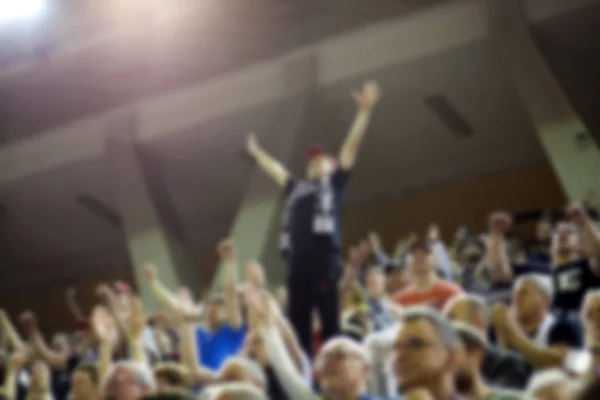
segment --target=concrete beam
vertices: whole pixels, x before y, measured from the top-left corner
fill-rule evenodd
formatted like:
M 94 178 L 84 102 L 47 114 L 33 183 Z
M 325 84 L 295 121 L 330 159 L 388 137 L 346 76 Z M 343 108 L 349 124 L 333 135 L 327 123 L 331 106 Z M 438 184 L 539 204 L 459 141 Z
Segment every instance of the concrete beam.
M 600 191 L 600 151 L 584 122 L 574 109 L 535 43 L 523 15 L 522 3 L 518 0 L 505 0 L 489 3 L 490 31 L 491 38 L 521 99 L 523 105 L 529 114 L 545 152 L 559 179 L 567 198 L 577 202 L 582 201 L 590 189 Z

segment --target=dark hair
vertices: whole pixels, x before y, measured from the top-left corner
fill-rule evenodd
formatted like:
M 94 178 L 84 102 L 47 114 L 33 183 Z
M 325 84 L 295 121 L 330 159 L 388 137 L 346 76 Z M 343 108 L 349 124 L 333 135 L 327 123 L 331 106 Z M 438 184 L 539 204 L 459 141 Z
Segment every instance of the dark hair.
M 94 384 L 97 385 L 99 382 L 99 377 L 98 370 L 96 365 L 92 363 L 84 362 L 86 363 L 82 363 L 77 366 L 76 371 L 82 371 L 87 373 Z
M 161 378 L 167 381 L 169 385 L 182 387 L 183 386 L 188 386 L 190 378 L 188 370 L 180 364 L 172 362 L 163 362 L 165 363 L 160 363 L 155 366 L 153 371 L 156 378 Z
M 600 399 L 600 377 L 596 377 L 593 381 L 587 384 L 578 394 L 575 398 L 578 400 L 595 400 Z

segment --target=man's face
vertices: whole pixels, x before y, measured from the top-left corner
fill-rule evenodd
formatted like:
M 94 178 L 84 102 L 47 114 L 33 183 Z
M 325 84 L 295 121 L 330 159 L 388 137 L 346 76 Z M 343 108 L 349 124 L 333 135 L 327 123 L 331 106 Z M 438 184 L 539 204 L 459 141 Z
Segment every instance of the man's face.
M 421 249 L 418 249 L 410 253 L 410 254 L 407 258 L 408 270 L 411 274 L 419 276 L 426 275 L 434 271 L 434 262 L 433 257 L 431 253 Z
M 357 382 L 365 382 L 369 372 L 369 369 L 361 355 L 354 352 L 350 347 L 340 343 L 339 346 L 324 349 L 319 358 L 320 384 L 324 393 L 345 393 L 349 388 L 357 386 Z
M 206 317 L 207 315 L 207 321 L 209 326 L 217 326 L 222 324 L 225 320 L 225 312 L 224 307 L 221 301 L 212 301 L 208 303 L 207 312 Z
M 52 339 L 51 344 L 52 349 L 56 352 L 63 353 L 63 354 L 69 351 L 69 343 L 68 339 L 66 335 L 61 333 L 57 333 L 59 334 L 54 335 Z
M 120 367 L 114 372 L 105 389 L 105 393 L 104 398 L 108 398 L 116 400 L 137 400 L 148 393 L 150 391 L 145 387 L 143 386 L 137 378 L 134 372 L 127 368 Z
M 484 322 L 481 315 L 479 315 L 467 301 L 462 299 L 454 302 L 451 305 L 445 312 L 447 318 L 453 322 L 458 322 L 463 323 L 476 328 L 483 331 L 485 330 Z
M 566 385 L 562 384 L 558 384 L 549 387 L 538 391 L 532 396 L 532 400 L 572 400 L 573 396 L 570 389 Z
M 95 398 L 94 394 L 97 388 L 90 375 L 90 373 L 84 370 L 78 369 L 73 373 L 72 378 L 72 392 L 74 400 L 86 400 L 90 399 Z
M 323 154 L 318 156 L 313 157 L 308 163 L 307 168 L 307 175 L 308 179 L 312 180 L 319 179 L 323 177 L 332 173 L 334 169 L 334 163 L 332 159 L 328 156 Z
M 569 223 L 560 223 L 556 228 L 552 237 L 552 251 L 559 256 L 565 256 L 570 254 L 578 249 L 579 245 L 579 238 L 576 230 L 573 224 Z
M 386 280 L 384 275 L 382 271 L 374 268 L 369 268 L 366 274 L 366 287 L 368 296 L 374 298 L 378 298 L 384 295 L 385 289 Z
M 442 344 L 432 325 L 427 320 L 418 320 L 403 323 L 399 329 L 395 342 L 395 351 L 396 355 L 394 365 L 395 374 L 401 391 L 419 387 L 427 387 L 427 383 L 441 375 L 444 371 L 450 367 L 450 362 L 451 354 L 449 349 Z
M 513 303 L 517 318 L 520 320 L 526 320 L 537 314 L 542 310 L 546 310 L 548 306 L 548 302 L 544 295 L 532 284 L 528 282 L 523 282 L 514 289 L 513 296 Z

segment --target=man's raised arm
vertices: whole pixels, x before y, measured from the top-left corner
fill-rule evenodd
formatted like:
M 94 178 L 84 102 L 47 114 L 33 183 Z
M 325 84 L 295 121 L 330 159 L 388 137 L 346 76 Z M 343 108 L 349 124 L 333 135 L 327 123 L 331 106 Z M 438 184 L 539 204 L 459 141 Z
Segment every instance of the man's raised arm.
M 352 94 L 358 106 L 358 110 L 356 116 L 339 154 L 339 163 L 341 168 L 347 170 L 353 167 L 357 155 L 358 149 L 366 131 L 370 119 L 372 107 L 377 103 L 380 96 L 380 91 L 378 85 L 373 82 L 368 82 L 364 84 L 361 92 Z
M 268 154 L 260 145 L 257 140 L 255 135 L 252 133 L 248 136 L 247 143 L 247 151 L 264 171 L 281 187 L 285 187 L 289 177 L 289 173 L 285 167 L 278 161 Z

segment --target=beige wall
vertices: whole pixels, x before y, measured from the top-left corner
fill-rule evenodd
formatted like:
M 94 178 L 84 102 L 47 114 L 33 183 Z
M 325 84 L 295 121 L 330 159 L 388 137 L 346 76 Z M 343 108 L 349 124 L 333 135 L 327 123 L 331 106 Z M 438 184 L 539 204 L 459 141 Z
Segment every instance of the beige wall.
M 443 236 L 449 239 L 460 224 L 466 224 L 473 230 L 485 229 L 486 216 L 495 208 L 515 212 L 562 206 L 566 199 L 548 164 L 540 164 L 513 171 L 500 173 L 444 187 L 431 189 L 395 200 L 348 208 L 343 215 L 346 246 L 355 243 L 365 237 L 368 232 L 373 229 L 379 232 L 387 248 L 391 248 L 398 237 L 414 231 L 422 233 L 431 222 L 436 222 L 441 227 Z M 55 285 L 36 289 L 18 296 L 0 296 L 0 307 L 6 308 L 14 318 L 19 310 L 32 309 L 39 315 L 41 326 L 48 332 L 63 329 L 72 329 L 73 321 L 65 307 L 64 294 L 68 285 Z M 77 287 L 84 310 L 89 310 L 95 302 L 94 288 L 98 283 L 122 280 L 133 283 L 132 271 L 128 268 L 107 271 L 70 285 Z M 211 282 L 211 277 L 217 264 L 215 248 L 205 248 L 196 255 L 197 265 L 200 270 L 202 282 Z
M 485 229 L 487 215 L 493 210 L 502 209 L 513 213 L 560 206 L 566 202 L 565 197 L 549 164 L 543 163 L 512 171 L 499 173 L 445 187 L 434 188 L 398 199 L 380 203 L 350 208 L 344 213 L 344 240 L 347 246 L 364 238 L 369 230 L 373 229 L 379 232 L 387 249 L 393 247 L 398 237 L 414 232 L 422 234 L 433 221 L 440 226 L 444 238 L 449 241 L 459 226 L 465 223 L 472 231 Z

